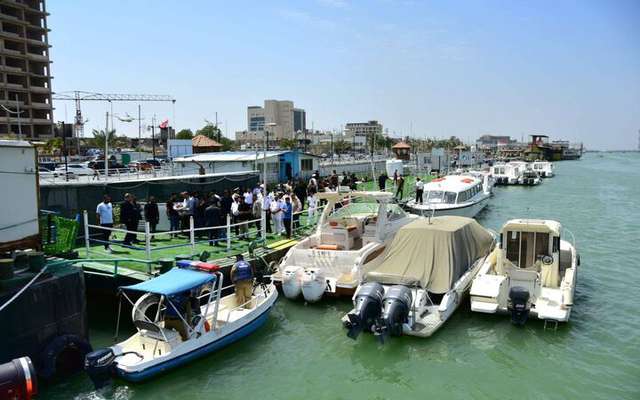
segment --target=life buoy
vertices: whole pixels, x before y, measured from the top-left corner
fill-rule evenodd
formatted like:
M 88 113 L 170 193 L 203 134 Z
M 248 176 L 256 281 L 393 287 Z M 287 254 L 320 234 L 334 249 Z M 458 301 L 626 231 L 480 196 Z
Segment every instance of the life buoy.
M 473 181 L 473 180 L 469 178 L 466 178 L 462 179 L 462 182 L 465 183 L 472 183 Z
M 431 182 L 440 182 L 445 180 L 445 178 L 443 177 L 441 178 L 437 178 L 432 180 Z
M 40 366 L 37 373 L 44 379 L 50 379 L 60 373 L 76 372 L 82 370 L 84 362 L 85 356 L 93 350 L 88 341 L 78 335 L 70 334 L 65 334 L 56 337 L 48 343 L 40 354 Z

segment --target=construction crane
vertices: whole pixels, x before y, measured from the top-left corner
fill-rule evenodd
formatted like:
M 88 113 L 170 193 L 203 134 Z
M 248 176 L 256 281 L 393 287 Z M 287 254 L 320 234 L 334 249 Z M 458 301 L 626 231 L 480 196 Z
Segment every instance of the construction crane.
M 174 105 L 176 100 L 172 96 L 168 95 L 129 94 L 109 94 L 81 91 L 71 91 L 67 92 L 55 93 L 52 100 L 74 101 L 76 110 L 74 121 L 74 137 L 79 138 L 84 137 L 84 124 L 88 121 L 83 118 L 81 111 L 81 101 L 134 102 L 170 102 Z M 138 121 L 141 118 L 139 114 Z

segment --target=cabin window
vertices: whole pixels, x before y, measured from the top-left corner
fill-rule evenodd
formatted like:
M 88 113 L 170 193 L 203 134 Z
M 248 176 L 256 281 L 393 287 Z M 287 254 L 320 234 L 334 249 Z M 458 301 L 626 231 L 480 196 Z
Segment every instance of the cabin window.
M 438 201 L 438 202 L 442 200 L 444 193 L 443 191 L 435 191 L 431 190 L 433 191 L 429 191 L 427 201 L 429 202 L 434 201 Z
M 520 260 L 519 267 L 524 268 L 531 267 L 535 261 L 535 232 L 521 232 L 520 255 Z
M 446 195 L 446 203 L 453 204 L 457 203 L 456 202 L 456 198 L 457 194 L 454 192 L 446 192 L 445 197 Z
M 520 232 L 514 231 L 508 231 L 507 234 L 506 241 L 507 259 L 513 263 L 519 266 L 519 254 L 520 236 Z
M 535 252 L 536 260 L 542 256 L 549 256 L 549 236 L 547 233 L 543 233 L 537 232 L 535 239 Z
M 553 250 L 551 250 L 555 253 L 559 252 L 560 248 L 560 237 L 558 236 L 554 236 L 553 239 Z

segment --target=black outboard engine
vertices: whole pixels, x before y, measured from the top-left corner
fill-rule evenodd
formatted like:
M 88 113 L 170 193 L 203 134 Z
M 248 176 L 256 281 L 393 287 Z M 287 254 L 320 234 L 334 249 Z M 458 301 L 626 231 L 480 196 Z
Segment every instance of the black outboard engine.
M 99 389 L 111 383 L 111 379 L 115 366 L 115 354 L 111 348 L 104 348 L 92 352 L 86 355 L 85 360 L 85 370 L 88 374 L 94 384 L 95 388 Z
M 394 285 L 386 292 L 383 298 L 383 307 L 382 314 L 376 324 L 375 334 L 379 337 L 380 341 L 384 342 L 385 337 L 389 335 L 394 336 L 401 336 L 403 332 L 403 324 L 407 322 L 412 303 L 412 293 L 410 288 L 402 285 Z
M 523 326 L 527 321 L 530 309 L 530 302 L 529 304 L 530 294 L 525 287 L 515 286 L 509 290 L 508 309 L 511 313 L 511 321 L 516 325 Z
M 344 322 L 344 327 L 348 329 L 347 336 L 355 340 L 362 331 L 372 332 L 376 321 L 380 316 L 382 308 L 382 302 L 384 291 L 382 284 L 375 282 L 369 282 L 360 286 L 356 294 L 354 302 L 354 310 L 347 315 L 348 320 Z

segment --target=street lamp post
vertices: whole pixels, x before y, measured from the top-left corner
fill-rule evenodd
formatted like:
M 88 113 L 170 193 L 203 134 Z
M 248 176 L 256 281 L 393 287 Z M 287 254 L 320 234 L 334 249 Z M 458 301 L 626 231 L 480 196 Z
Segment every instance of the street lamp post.
M 267 184 L 267 157 L 268 143 L 269 129 L 267 128 L 274 127 L 278 124 L 272 122 L 270 123 L 265 124 L 265 135 L 264 150 L 263 169 L 263 173 L 264 195 L 268 195 Z

